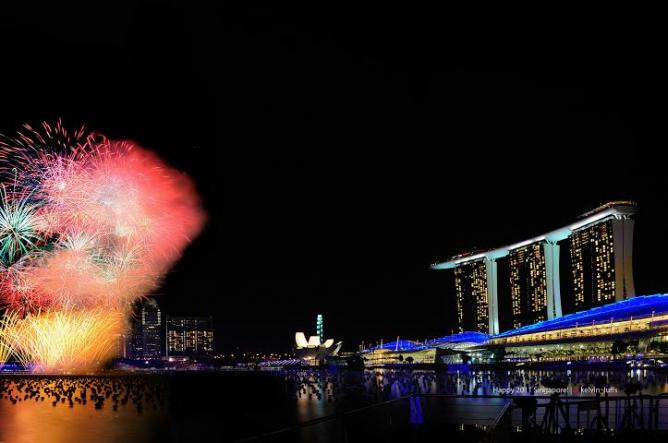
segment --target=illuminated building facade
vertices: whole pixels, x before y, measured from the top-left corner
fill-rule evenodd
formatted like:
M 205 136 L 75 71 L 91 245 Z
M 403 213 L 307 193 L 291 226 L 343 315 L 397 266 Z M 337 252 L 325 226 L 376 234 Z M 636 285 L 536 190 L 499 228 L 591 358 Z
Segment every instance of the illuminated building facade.
M 161 312 L 155 300 L 151 299 L 147 299 L 143 304 L 141 314 L 143 345 L 143 359 L 155 359 L 160 358 L 162 354 L 161 337 Z
M 316 334 L 319 336 L 321 343 L 325 343 L 324 328 L 324 320 L 322 315 L 318 313 L 316 321 Z
M 515 328 L 547 319 L 547 279 L 545 253 L 541 242 L 532 244 L 511 250 L 509 254 L 511 299 L 512 305 L 512 323 Z
M 475 332 L 467 332 L 420 342 L 411 340 L 399 340 L 382 344 L 362 351 L 365 367 L 381 367 L 416 364 L 462 364 L 461 354 L 476 346 L 481 345 L 490 338 L 487 334 Z
M 457 255 L 448 261 L 434 264 L 430 268 L 437 270 L 454 269 L 458 328 L 460 332 L 465 330 L 485 332 L 494 335 L 499 333 L 497 260 L 509 256 L 512 312 L 512 324 L 517 327 L 562 316 L 562 300 L 560 276 L 560 242 L 569 242 L 571 253 L 571 270 L 574 292 L 566 294 L 577 311 L 602 305 L 608 302 L 624 300 L 635 295 L 632 269 L 633 221 L 632 217 L 636 212 L 636 203 L 628 201 L 615 201 L 603 205 L 579 217 L 577 221 L 569 225 L 512 245 L 490 250 Z
M 440 348 L 426 348 L 415 350 L 399 351 L 380 349 L 370 351 L 364 354 L 364 365 L 368 368 L 403 366 L 410 367 L 411 364 L 416 364 L 423 365 L 427 364 L 432 365 L 442 363 L 441 359 L 443 352 Z
M 457 311 L 459 332 L 470 331 L 486 332 L 489 327 L 488 298 L 487 283 L 487 268 L 484 260 L 478 260 L 461 265 L 456 267 L 454 271 L 457 302 Z
M 116 340 L 115 341 L 115 353 L 116 357 L 126 359 L 131 358 L 131 340 L 130 336 L 122 333 L 115 336 Z
M 316 365 L 325 360 L 326 357 L 335 356 L 339 353 L 342 346 L 342 342 L 335 343 L 333 338 L 327 339 L 323 342 L 320 341 L 320 337 L 317 335 L 308 337 L 308 340 L 303 332 L 297 332 L 295 335 L 295 353 L 297 357 L 303 360 L 310 365 Z
M 574 304 L 577 311 L 603 305 L 616 300 L 623 300 L 634 295 L 633 275 L 631 271 L 633 224 L 632 218 L 612 218 L 600 223 L 584 227 L 574 232 L 570 237 L 571 263 L 574 291 Z
M 128 344 L 129 351 L 126 358 L 137 359 L 143 359 L 143 346 L 142 327 L 141 320 L 137 315 L 132 319 L 130 328 L 131 328 L 128 338 L 129 343 Z
M 659 346 L 668 343 L 668 294 L 656 294 L 615 301 L 601 306 L 524 326 L 491 336 L 481 333 L 469 332 L 423 341 L 399 339 L 361 350 L 366 367 L 375 367 L 405 365 L 413 363 L 430 364 L 460 364 L 464 362 L 463 355 L 467 355 L 472 363 L 521 362 L 558 362 L 581 361 L 591 364 L 644 356 L 668 361 L 668 346 Z
M 668 294 L 657 294 L 655 295 L 634 297 L 617 302 L 613 302 L 580 312 L 563 316 L 559 318 L 545 321 L 504 332 L 490 338 L 484 345 L 506 345 L 511 346 L 539 343 L 596 340 L 617 340 L 626 335 L 641 335 L 664 334 L 668 333 Z
M 212 355 L 214 351 L 213 330 L 213 322 L 212 317 L 200 317 L 168 316 L 166 320 L 166 353 L 167 357 L 180 357 L 197 358 L 208 357 Z

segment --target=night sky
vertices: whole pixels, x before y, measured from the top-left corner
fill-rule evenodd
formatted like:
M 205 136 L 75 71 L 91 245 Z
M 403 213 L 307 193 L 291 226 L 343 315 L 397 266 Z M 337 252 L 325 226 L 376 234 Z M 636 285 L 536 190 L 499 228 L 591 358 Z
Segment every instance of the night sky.
M 516 242 L 571 222 L 579 214 L 609 199 L 630 198 L 639 202 L 634 252 L 636 289 L 640 295 L 668 290 L 665 268 L 667 197 L 665 182 L 665 101 L 658 97 L 665 81 L 650 67 L 656 57 L 650 38 L 594 32 L 582 36 L 563 24 L 536 32 L 509 21 L 468 15 L 455 11 L 361 10 L 207 7 L 176 1 L 109 2 L 108 6 L 22 6 L 20 10 L 0 10 L 0 133 L 11 135 L 23 123 L 61 118 L 72 127 L 84 124 L 113 138 L 126 138 L 152 149 L 194 178 L 210 215 L 207 229 L 191 246 L 156 295 L 165 314 L 213 314 L 218 349 L 289 350 L 296 330 L 315 334 L 315 314 L 324 313 L 326 335 L 343 340 L 351 350 L 362 340 L 433 337 L 448 334 L 454 326 L 454 290 L 452 273 L 429 271 L 429 263 L 475 247 L 487 248 Z

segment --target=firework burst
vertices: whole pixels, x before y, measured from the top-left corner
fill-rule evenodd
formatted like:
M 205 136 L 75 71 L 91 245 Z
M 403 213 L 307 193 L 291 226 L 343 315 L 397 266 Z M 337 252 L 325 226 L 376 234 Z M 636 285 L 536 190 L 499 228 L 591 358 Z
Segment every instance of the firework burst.
M 30 250 L 35 248 L 40 239 L 39 231 L 40 229 L 40 218 L 36 212 L 36 205 L 30 203 L 28 198 L 24 196 L 17 197 L 8 193 L 3 184 L 0 188 L 0 260 L 4 266 L 10 265 L 18 258 Z
M 5 341 L 9 350 L 25 367 L 29 367 L 35 372 L 74 371 L 87 370 L 100 366 L 113 356 L 116 339 L 122 334 L 124 327 L 123 313 L 99 309 L 93 310 L 68 310 L 45 312 L 22 319 L 13 317 L 5 332 Z
M 0 320 L 0 366 L 6 363 L 14 351 L 13 344 L 14 343 L 13 334 L 17 331 L 16 327 L 19 317 L 17 313 L 13 312 L 8 312 Z
M 79 315 L 84 312 L 93 320 L 100 312 L 127 313 L 134 302 L 156 288 L 162 276 L 180 256 L 184 248 L 201 230 L 204 218 L 194 186 L 188 177 L 164 164 L 155 154 L 127 141 L 114 141 L 82 129 L 69 132 L 58 122 L 52 126 L 44 123 L 39 131 L 26 124 L 16 138 L 0 137 L 0 176 L 4 181 L 0 189 L 0 303 L 8 310 L 7 319 L 21 319 L 7 330 L 15 330 L 11 351 L 23 362 L 31 361 L 39 368 L 60 368 L 76 358 L 69 351 L 59 354 L 53 348 L 67 346 L 66 334 L 58 335 L 75 324 L 91 338 L 98 331 L 114 329 L 109 325 L 103 326 L 99 317 L 93 324 L 83 323 Z M 85 357 L 89 363 L 97 360 Z

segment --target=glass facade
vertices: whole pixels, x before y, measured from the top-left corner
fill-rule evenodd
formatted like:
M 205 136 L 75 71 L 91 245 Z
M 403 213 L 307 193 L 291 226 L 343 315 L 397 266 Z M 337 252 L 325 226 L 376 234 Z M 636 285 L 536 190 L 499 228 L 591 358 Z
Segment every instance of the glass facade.
M 143 347 L 143 358 L 148 359 L 156 359 L 160 358 L 162 354 L 161 337 L 161 312 L 155 300 L 149 299 L 144 302 L 142 310 L 142 325 Z
M 147 299 L 140 304 L 132 322 L 131 341 L 131 357 L 135 359 L 158 359 L 162 356 L 161 335 L 161 328 L 162 324 L 161 317 L 161 312 L 155 300 L 151 299 Z
M 457 310 L 458 326 L 459 332 L 468 331 L 487 332 L 489 328 L 488 298 L 487 285 L 486 264 L 484 260 L 470 262 L 457 266 L 454 270 L 457 302 Z
M 615 301 L 615 266 L 613 232 L 612 220 L 608 220 L 576 231 L 570 236 L 571 266 L 573 280 L 574 302 L 576 311 L 599 306 Z
M 547 319 L 547 285 L 546 266 L 543 243 L 532 244 L 512 250 L 509 254 L 511 299 L 512 307 L 512 322 L 513 329 Z
M 142 324 L 140 319 L 141 318 L 137 317 L 132 320 L 130 336 L 130 343 L 129 347 L 130 351 L 128 357 L 134 359 L 143 359 L 143 347 Z

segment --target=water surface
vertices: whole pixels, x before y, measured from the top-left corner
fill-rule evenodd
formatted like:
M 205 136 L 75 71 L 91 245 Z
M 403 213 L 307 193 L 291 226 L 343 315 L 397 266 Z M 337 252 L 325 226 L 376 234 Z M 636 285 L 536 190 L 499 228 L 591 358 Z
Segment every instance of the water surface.
M 192 373 L 97 376 L 93 377 L 0 375 L 0 443 L 117 442 L 140 443 L 149 442 L 234 441 L 238 439 L 414 393 L 430 394 L 495 395 L 510 393 L 518 395 L 541 395 L 550 393 L 543 382 L 548 379 L 559 379 L 569 383 L 563 394 L 571 396 L 591 396 L 591 388 L 604 382 L 609 395 L 624 395 L 624 388 L 629 381 L 636 382 L 644 394 L 668 393 L 667 374 L 646 370 L 620 371 L 531 371 L 527 370 L 466 372 L 383 370 L 358 372 L 314 370 L 268 370 L 264 371 L 225 371 L 206 373 Z

